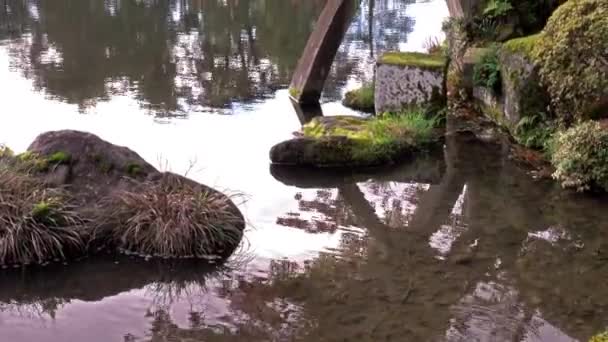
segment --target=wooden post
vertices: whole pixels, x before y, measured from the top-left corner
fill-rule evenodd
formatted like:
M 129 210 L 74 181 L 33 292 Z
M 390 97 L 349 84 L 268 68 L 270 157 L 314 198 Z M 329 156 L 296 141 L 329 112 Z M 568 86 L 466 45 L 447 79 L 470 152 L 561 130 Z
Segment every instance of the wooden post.
M 303 104 L 311 104 L 318 103 L 326 80 L 334 60 L 336 54 L 341 44 L 346 31 L 350 24 L 356 6 L 356 2 L 352 0 L 327 0 L 326 5 L 317 22 L 315 29 L 310 37 L 296 69 L 290 87 L 290 96 L 297 102 Z

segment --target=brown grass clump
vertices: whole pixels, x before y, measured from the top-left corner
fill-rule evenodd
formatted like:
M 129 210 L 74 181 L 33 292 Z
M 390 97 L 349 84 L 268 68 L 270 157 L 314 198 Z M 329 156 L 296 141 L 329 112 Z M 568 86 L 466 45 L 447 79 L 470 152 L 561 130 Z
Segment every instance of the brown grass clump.
M 49 188 L 39 181 L 27 174 L 17 172 L 6 166 L 0 165 L 0 265 L 41 263 L 57 259 L 65 259 L 68 254 L 84 251 L 84 244 L 82 237 L 88 226 L 88 221 L 80 217 L 71 204 L 71 199 L 64 190 L 60 189 Z
M 109 227 L 111 238 L 119 249 L 142 255 L 169 258 L 205 257 L 221 253 L 237 246 L 242 236 L 244 220 L 230 198 L 218 192 L 191 184 L 174 176 L 165 175 L 158 181 L 146 182 L 138 192 L 125 191 L 113 196 L 107 217 L 112 221 L 104 226 Z

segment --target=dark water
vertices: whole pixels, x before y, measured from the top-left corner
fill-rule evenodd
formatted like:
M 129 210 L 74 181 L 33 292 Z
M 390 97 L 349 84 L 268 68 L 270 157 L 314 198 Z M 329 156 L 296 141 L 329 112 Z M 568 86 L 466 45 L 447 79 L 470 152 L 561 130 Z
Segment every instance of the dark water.
M 118 144 L 129 146 L 152 163 L 181 173 L 196 163 L 188 176 L 226 191 L 244 192 L 249 199 L 240 205 L 250 222 L 243 245 L 224 266 L 106 257 L 31 271 L 9 270 L 0 273 L 0 341 L 31 342 L 104 341 L 584 341 L 608 325 L 608 206 L 605 197 L 588 197 L 563 192 L 551 182 L 538 181 L 510 161 L 503 145 L 484 145 L 464 136 L 448 138 L 445 149 L 387 170 L 332 173 L 269 167 L 268 149 L 298 129 L 299 123 L 285 90 L 298 57 L 325 1 L 301 0 L 146 1 L 124 0 L 0 0 L 0 141 L 21 152 L 42 131 L 68 128 L 89 131 Z M 364 1 L 343 44 L 327 85 L 323 109 L 326 115 L 351 113 L 337 103 L 344 91 L 372 78 L 375 53 L 386 49 L 420 50 L 425 37 L 437 35 L 446 11 L 443 0 L 417 2 L 377 0 L 371 3 Z

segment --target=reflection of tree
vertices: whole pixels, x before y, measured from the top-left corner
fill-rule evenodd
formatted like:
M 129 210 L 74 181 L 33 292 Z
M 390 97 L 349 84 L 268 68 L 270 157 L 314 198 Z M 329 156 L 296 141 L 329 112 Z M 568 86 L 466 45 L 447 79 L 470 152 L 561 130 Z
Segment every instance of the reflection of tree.
M 158 114 L 176 114 L 200 109 L 204 106 L 224 107 L 235 101 L 246 101 L 271 95 L 276 89 L 287 85 L 316 19 L 325 4 L 324 0 L 275 0 L 229 1 L 209 0 L 198 1 L 110 0 L 102 2 L 91 0 L 78 1 L 4 0 L 0 5 L 0 39 L 13 38 L 9 47 L 14 67 L 33 80 L 36 88 L 45 90 L 49 95 L 80 106 L 82 110 L 114 95 L 135 96 L 143 106 Z M 396 48 L 398 42 L 406 40 L 413 23 L 405 13 L 407 3 L 375 0 L 375 15 L 369 16 L 370 0 L 364 0 L 361 10 L 338 53 L 337 62 L 327 82 L 327 97 L 333 99 L 339 97 L 338 88 L 352 75 L 372 69 L 368 52 L 371 42 L 376 49 Z

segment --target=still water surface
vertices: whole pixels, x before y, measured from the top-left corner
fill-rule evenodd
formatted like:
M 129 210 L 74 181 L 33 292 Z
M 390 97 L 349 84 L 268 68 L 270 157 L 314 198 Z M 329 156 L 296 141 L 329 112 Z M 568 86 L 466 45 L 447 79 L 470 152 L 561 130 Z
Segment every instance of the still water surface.
M 156 262 L 110 256 L 36 271 L 5 271 L 0 274 L 0 341 L 29 342 L 104 341 L 583 341 L 608 326 L 608 209 L 605 199 L 564 193 L 552 183 L 537 181 L 510 161 L 500 145 L 483 145 L 461 135 L 447 139 L 445 150 L 391 169 L 363 174 L 328 174 L 269 167 L 268 152 L 272 145 L 288 137 L 300 124 L 286 92 L 292 71 L 325 1 L 305 0 L 168 0 L 1 0 L 0 5 L 0 141 L 21 152 L 41 131 L 75 129 L 92 132 L 111 142 L 130 147 L 152 163 L 182 173 L 195 163 L 188 176 L 224 191 L 245 192 L 248 200 L 240 205 L 249 222 L 244 244 L 224 266 Z M 345 90 L 372 79 L 376 52 L 392 49 L 421 50 L 427 36 L 440 36 L 441 21 L 448 14 L 444 1 L 363 0 L 342 45 L 326 87 L 323 108 L 326 115 L 351 113 L 338 103 Z

